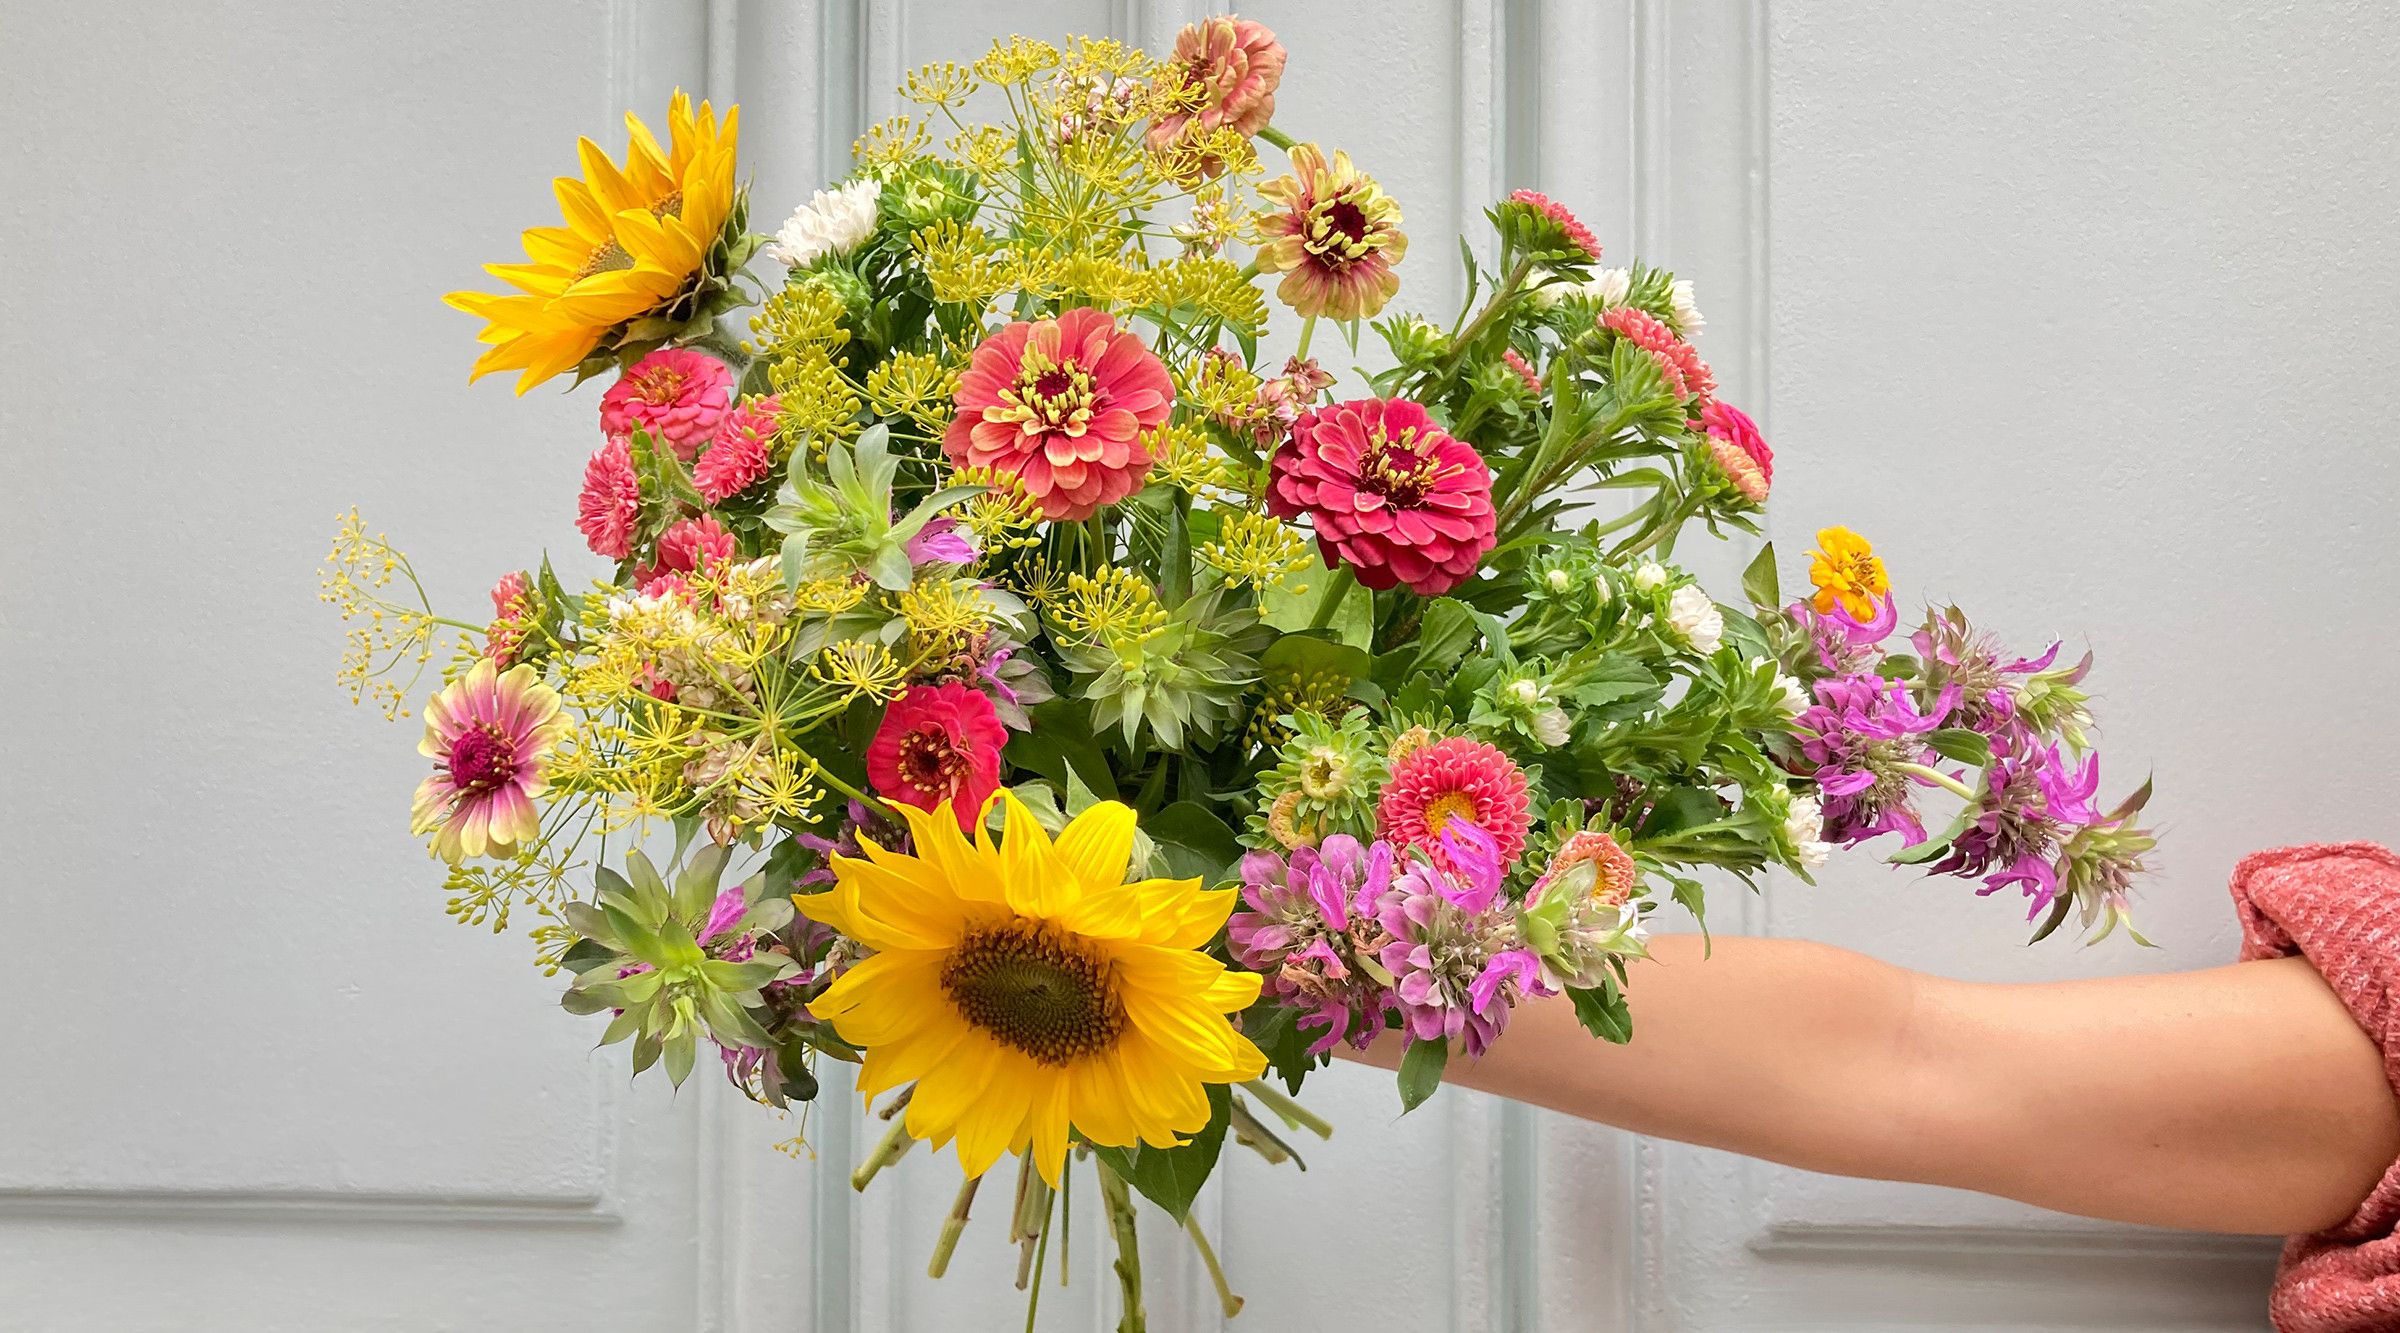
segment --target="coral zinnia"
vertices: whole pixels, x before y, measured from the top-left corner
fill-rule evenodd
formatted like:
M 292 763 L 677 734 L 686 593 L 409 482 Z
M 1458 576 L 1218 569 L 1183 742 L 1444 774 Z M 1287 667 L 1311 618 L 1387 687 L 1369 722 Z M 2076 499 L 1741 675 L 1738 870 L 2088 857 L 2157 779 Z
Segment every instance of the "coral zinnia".
M 649 583 L 665 575 L 707 574 L 712 567 L 729 564 L 738 553 L 736 539 L 712 514 L 680 521 L 663 532 L 656 544 L 655 563 L 635 573 L 634 581 L 637 585 Z
M 1492 745 L 1464 737 L 1451 737 L 1415 749 L 1396 760 L 1379 801 L 1379 832 L 1394 843 L 1421 848 L 1439 864 L 1450 867 L 1440 836 L 1453 820 L 1465 820 L 1483 831 L 1496 844 L 1502 865 L 1513 865 L 1522 853 L 1530 818 L 1527 779 L 1512 759 Z
M 530 581 L 524 571 L 510 571 L 497 582 L 489 594 L 495 609 L 495 619 L 487 626 L 485 656 L 504 668 L 511 664 L 527 632 L 527 622 L 533 607 Z
M 1148 129 L 1148 140 L 1154 149 L 1166 151 L 1188 136 L 1227 127 L 1244 136 L 1256 135 L 1272 118 L 1275 92 L 1283 74 L 1288 53 L 1269 28 L 1253 20 L 1219 15 L 1186 26 L 1178 33 L 1165 76 L 1183 96 L 1197 99 L 1197 106 L 1182 106 L 1159 117 Z M 1206 174 L 1215 175 L 1223 164 L 1212 159 L 1199 165 Z
M 664 348 L 651 352 L 621 374 L 600 399 L 600 420 L 603 433 L 611 438 L 629 434 L 638 427 L 663 440 L 687 464 L 724 419 L 730 408 L 732 377 L 727 367 L 715 358 L 683 348 Z
M 912 686 L 888 707 L 864 758 L 869 780 L 884 799 L 925 811 L 949 805 L 963 829 L 969 826 L 1000 783 L 1000 752 L 1008 737 L 989 696 L 959 683 Z
M 417 787 L 412 812 L 412 833 L 435 833 L 432 851 L 453 864 L 469 856 L 507 855 L 519 843 L 540 837 L 540 817 L 532 799 L 545 791 L 544 765 L 547 754 L 571 729 L 557 693 L 542 683 L 532 666 L 522 664 L 502 673 L 490 658 L 479 658 L 467 674 L 449 685 L 427 703 L 420 753 L 437 761 L 437 770 Z
M 1700 419 L 1705 434 L 1734 445 L 1747 455 L 1764 481 L 1771 483 L 1773 475 L 1773 453 L 1752 419 L 1745 413 L 1713 398 L 1702 407 Z
M 1427 598 L 1447 593 L 1470 576 L 1495 540 L 1490 471 L 1472 448 L 1438 427 L 1420 404 L 1404 399 L 1359 399 L 1314 409 L 1295 420 L 1290 441 L 1274 454 L 1267 506 L 1278 518 L 1310 517 L 1326 564 L 1349 566 L 1368 587 L 1384 590 L 1402 582 Z
M 1692 346 L 1659 319 L 1634 306 L 1616 306 L 1603 312 L 1598 323 L 1648 352 L 1675 398 L 1700 401 L 1704 407 L 1716 388 L 1711 371 Z
M 553 184 L 566 226 L 531 228 L 522 237 L 530 263 L 486 266 L 486 271 L 518 290 L 511 294 L 456 291 L 445 299 L 450 305 L 488 321 L 479 339 L 490 346 L 474 365 L 471 380 L 498 370 L 520 370 L 517 394 L 583 362 L 621 324 L 672 304 L 700 274 L 734 207 L 738 108 L 729 108 L 721 125 L 706 101 L 694 112 L 688 97 L 678 91 L 669 112 L 670 145 L 663 149 L 643 122 L 628 114 L 629 146 L 622 171 L 589 138 L 579 141 L 583 178 L 559 177 Z
M 719 504 L 761 482 L 773 471 L 781 401 L 775 394 L 747 398 L 718 426 L 714 438 L 693 469 L 693 481 L 707 504 Z
M 629 443 L 622 437 L 609 440 L 587 463 L 576 523 L 594 554 L 621 561 L 630 554 L 632 535 L 639 521 L 641 501 L 639 479 L 631 461 Z
M 1289 151 L 1292 174 L 1261 185 L 1259 194 L 1283 208 L 1260 218 L 1256 262 L 1260 271 L 1285 273 L 1276 295 L 1302 315 L 1349 320 L 1376 315 L 1396 291 L 1400 282 L 1393 268 L 1405 255 L 1407 244 L 1398 207 L 1373 180 L 1356 169 L 1345 152 L 1335 151 L 1329 164 L 1318 146 L 1300 143 Z
M 1168 419 L 1175 393 L 1165 367 L 1139 336 L 1121 328 L 1103 311 L 1079 306 L 1038 321 L 1013 321 L 979 345 L 955 392 L 956 413 L 945 433 L 943 449 L 954 466 L 1013 473 L 1049 520 L 1080 520 L 1140 489 L 1155 459 L 1140 436 Z
M 1569 209 L 1538 191 L 1518 188 L 1508 196 L 1509 201 L 1523 205 L 1539 215 L 1554 228 L 1567 244 L 1583 252 L 1590 260 L 1597 261 L 1602 255 L 1602 246 L 1594 234 Z
M 794 898 L 801 911 L 873 951 L 812 1002 L 809 1011 L 865 1051 L 856 1086 L 867 1099 L 914 1080 L 904 1123 L 908 1134 L 941 1145 L 954 1139 L 965 1174 L 979 1177 L 1005 1153 L 1029 1152 L 1046 1182 L 1058 1182 L 1071 1139 L 1112 1147 L 1173 1147 L 1201 1130 L 1211 1117 L 1205 1084 L 1247 1081 L 1265 1071 L 1265 1057 L 1227 1018 L 1257 1000 L 1261 978 L 1229 970 L 1202 951 L 1234 908 L 1234 890 L 1204 891 L 1198 879 L 1125 881 L 1136 827 L 1133 811 L 1116 801 L 1096 804 L 1069 822 L 1054 843 L 1022 803 L 1003 792 L 1004 834 L 997 847 L 973 811 L 962 821 L 905 807 L 917 853 L 890 853 L 862 835 L 864 858 L 834 857 L 835 889 Z

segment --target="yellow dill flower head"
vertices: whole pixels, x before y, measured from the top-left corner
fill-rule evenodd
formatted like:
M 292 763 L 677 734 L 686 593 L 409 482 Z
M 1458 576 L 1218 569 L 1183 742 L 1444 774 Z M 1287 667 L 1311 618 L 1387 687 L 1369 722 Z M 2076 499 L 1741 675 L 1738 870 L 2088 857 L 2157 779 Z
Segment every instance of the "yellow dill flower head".
M 794 897 L 800 911 L 874 951 L 811 1003 L 811 1012 L 865 1051 L 857 1086 L 868 1099 L 914 1080 L 904 1125 L 910 1135 L 937 1143 L 955 1140 L 965 1174 L 979 1177 L 1011 1149 L 1027 1151 L 1046 1182 L 1058 1183 L 1073 1138 L 1104 1146 L 1172 1145 L 1199 1131 L 1211 1115 L 1205 1085 L 1245 1081 L 1264 1072 L 1265 1056 L 1229 1019 L 1259 996 L 1260 977 L 1231 971 L 1201 951 L 1234 908 L 1235 890 L 1204 890 L 1199 879 L 1126 881 L 1136 829 L 1134 812 L 1118 802 L 1099 802 L 1071 821 L 1054 842 L 1023 804 L 1003 790 L 1004 835 L 996 845 L 981 821 L 971 843 L 947 805 L 931 814 L 902 805 L 917 851 L 901 855 L 862 840 L 863 858 L 835 857 L 833 890 Z
M 997 125 L 983 124 L 961 129 L 944 144 L 949 154 L 987 186 L 1014 177 L 1015 138 L 1009 131 Z
M 1076 303 L 1105 309 L 1140 301 L 1150 289 L 1144 273 L 1118 256 L 1080 250 L 1062 257 L 1057 263 L 1054 279 L 1060 298 Z
M 1234 481 L 1230 467 L 1215 451 L 1205 432 L 1194 423 L 1170 421 L 1141 436 L 1155 461 L 1151 478 L 1197 495 L 1205 488 L 1233 489 Z
M 983 308 L 1007 285 L 1004 258 L 983 228 L 946 218 L 911 233 L 910 247 L 938 302 Z
M 1268 316 L 1264 296 L 1234 263 L 1216 254 L 1190 255 L 1150 270 L 1143 304 L 1175 320 L 1215 320 L 1253 337 L 1264 329 Z
M 921 580 L 898 595 L 899 613 L 912 634 L 930 638 L 978 634 L 989 627 L 992 609 L 977 596 L 974 584 L 958 580 Z
M 794 590 L 795 603 L 800 609 L 829 616 L 838 615 L 854 608 L 864 601 L 872 587 L 867 581 L 849 576 L 838 576 L 805 581 Z
M 1831 526 L 1817 532 L 1818 549 L 1811 553 L 1810 579 L 1816 591 L 1811 603 L 1819 613 L 1829 613 L 1838 605 L 1857 622 L 1873 621 L 1879 610 L 1878 601 L 1890 591 L 1886 569 L 1867 540 L 1844 526 Z
M 864 696 L 881 701 L 897 698 L 906 688 L 906 669 L 884 645 L 870 641 L 854 639 L 831 645 L 818 654 L 809 665 L 810 674 L 825 684 L 843 692 L 845 698 Z
M 882 417 L 906 417 L 927 429 L 928 434 L 939 434 L 954 411 L 952 399 L 960 372 L 938 358 L 919 351 L 899 351 L 869 372 L 865 385 L 867 403 Z
M 1060 606 L 1068 591 L 1066 574 L 1045 556 L 1037 555 L 1021 561 L 1001 577 L 1003 585 L 1018 593 L 1027 603 L 1051 611 Z
M 954 108 L 962 104 L 975 89 L 977 80 L 971 70 L 954 62 L 945 61 L 929 63 L 909 73 L 900 91 L 909 100 L 928 107 Z
M 926 127 L 911 116 L 903 114 L 890 117 L 869 128 L 853 145 L 854 160 L 862 167 L 900 166 L 922 156 L 930 141 L 930 134 Z
M 1296 531 L 1269 514 L 1253 510 L 1217 510 L 1220 523 L 1218 540 L 1202 543 L 1194 552 L 1202 563 L 1222 574 L 1229 584 L 1259 588 L 1282 583 L 1286 578 L 1309 568 L 1314 564 L 1307 541 Z
M 336 607 L 346 624 L 345 649 L 336 677 L 357 705 L 373 701 L 389 719 L 406 718 L 405 699 L 413 694 L 425 668 L 432 660 L 440 627 L 406 556 L 390 545 L 385 535 L 368 533 L 355 506 L 339 518 L 335 539 L 320 570 L 320 600 Z M 397 577 L 406 579 L 411 601 L 403 602 L 385 594 Z M 471 653 L 472 645 L 462 636 L 462 646 Z
M 783 430 L 796 440 L 806 439 L 814 456 L 822 457 L 829 440 L 850 440 L 863 429 L 858 419 L 862 401 L 839 363 L 820 352 L 783 358 L 768 362 L 768 378 L 781 403 L 779 417 Z
M 1281 719 L 1289 715 L 1306 714 L 1335 718 L 1348 711 L 1350 678 L 1339 671 L 1316 671 L 1304 676 L 1287 676 L 1271 679 L 1254 711 L 1244 739 L 1251 747 L 1261 750 L 1275 749 L 1294 733 L 1292 727 Z
M 1010 86 L 1018 86 L 1057 67 L 1061 58 L 1059 50 L 1051 44 L 1016 35 L 995 41 L 992 50 L 974 64 L 973 73 L 984 82 Z
M 1179 397 L 1214 419 L 1226 423 L 1243 423 L 1255 414 L 1258 395 L 1264 381 L 1236 356 L 1212 350 L 1184 368 L 1178 384 Z
M 954 512 L 964 527 L 975 537 L 979 549 L 987 555 L 1009 548 L 1021 548 L 1038 544 L 1042 538 L 1037 528 L 1043 514 L 1039 503 L 1027 491 L 1021 476 L 986 467 L 956 470 L 949 484 L 983 486 L 983 492 L 964 501 Z
M 1169 618 L 1150 585 L 1137 574 L 1109 565 L 1090 575 L 1077 573 L 1067 576 L 1065 594 L 1053 602 L 1052 615 L 1072 635 L 1117 646 L 1136 646 L 1164 632 Z
M 754 338 L 742 344 L 746 352 L 762 359 L 773 360 L 812 353 L 836 354 L 852 337 L 843 322 L 847 313 L 840 297 L 824 286 L 805 284 L 786 287 L 769 296 L 749 322 Z

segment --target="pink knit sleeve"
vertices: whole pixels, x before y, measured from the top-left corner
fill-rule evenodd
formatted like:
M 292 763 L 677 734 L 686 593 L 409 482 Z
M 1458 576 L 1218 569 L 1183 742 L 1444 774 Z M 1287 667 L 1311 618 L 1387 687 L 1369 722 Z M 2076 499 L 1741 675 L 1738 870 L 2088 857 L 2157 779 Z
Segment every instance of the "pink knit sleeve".
M 2284 848 L 2253 854 L 2236 867 L 2231 886 L 2244 930 L 2243 959 L 2305 954 L 2384 1053 L 2387 1078 L 2400 1096 L 2400 857 L 2376 843 L 2340 843 Z M 2396 1163 L 2351 1218 L 2330 1230 L 2289 1240 L 2270 1302 L 2274 1325 L 2282 1333 L 2363 1333 L 2400 1328 L 2400 1163 Z

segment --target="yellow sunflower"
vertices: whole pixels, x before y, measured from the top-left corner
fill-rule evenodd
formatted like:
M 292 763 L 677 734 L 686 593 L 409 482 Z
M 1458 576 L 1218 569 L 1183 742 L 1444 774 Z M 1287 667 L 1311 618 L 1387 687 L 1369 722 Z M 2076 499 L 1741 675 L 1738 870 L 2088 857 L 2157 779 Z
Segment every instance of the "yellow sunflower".
M 519 370 L 518 394 L 584 361 L 617 326 L 670 305 L 693 284 L 732 212 L 739 107 L 729 108 L 721 125 L 706 101 L 694 112 L 688 97 L 679 91 L 671 103 L 669 147 L 663 149 L 642 121 L 628 112 L 629 146 L 622 170 L 588 137 L 579 141 L 583 177 L 557 177 L 553 186 L 566 225 L 528 229 L 522 236 L 529 263 L 487 265 L 485 270 L 517 290 L 513 293 L 455 292 L 447 303 L 488 321 L 478 340 L 491 345 L 475 364 L 470 380 L 498 370 Z
M 857 1086 L 869 1098 L 914 1080 L 905 1123 L 908 1133 L 939 1146 L 954 1139 L 964 1172 L 980 1176 L 1004 1154 L 1031 1151 L 1044 1180 L 1057 1184 L 1071 1136 L 1102 1146 L 1173 1146 L 1203 1128 L 1211 1116 L 1204 1084 L 1246 1081 L 1263 1073 L 1266 1058 L 1228 1019 L 1259 997 L 1261 977 L 1231 970 L 1200 951 L 1228 918 L 1236 890 L 1204 891 L 1196 880 L 1125 880 L 1135 831 L 1135 813 L 1117 802 L 1098 803 L 1071 821 L 1054 843 L 1023 804 L 1003 790 L 1004 834 L 997 845 L 980 821 L 970 843 L 947 806 L 930 813 L 903 806 L 917 854 L 890 852 L 862 839 L 865 858 L 835 857 L 836 888 L 794 898 L 802 912 L 873 949 L 809 1007 L 865 1053 Z

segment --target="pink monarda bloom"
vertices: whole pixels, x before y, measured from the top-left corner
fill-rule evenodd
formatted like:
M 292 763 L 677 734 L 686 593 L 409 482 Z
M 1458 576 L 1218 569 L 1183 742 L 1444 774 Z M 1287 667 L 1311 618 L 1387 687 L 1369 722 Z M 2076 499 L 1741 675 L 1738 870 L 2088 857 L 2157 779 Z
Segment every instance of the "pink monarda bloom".
M 1771 483 L 1773 474 L 1773 453 L 1753 420 L 1742 411 L 1713 398 L 1703 405 L 1700 416 L 1702 427 L 1706 434 L 1734 445 L 1751 459 L 1762 478 Z
M 530 581 L 523 571 L 511 571 L 496 583 L 490 594 L 496 616 L 486 629 L 487 639 L 484 656 L 503 668 L 511 665 L 525 635 L 532 606 Z
M 1539 191 L 1520 189 L 1512 192 L 1508 197 L 1510 201 L 1528 206 L 1559 228 L 1568 242 L 1585 253 L 1590 260 L 1596 261 L 1601 257 L 1602 247 L 1595 235 L 1568 209 Z
M 1153 122 L 1148 131 L 1149 144 L 1164 152 L 1189 134 L 1229 127 L 1243 136 L 1252 136 L 1267 125 L 1274 111 L 1274 95 L 1286 67 L 1287 51 L 1264 24 L 1230 16 L 1213 16 L 1187 26 L 1178 34 L 1166 73 L 1187 94 L 1197 89 L 1200 101 L 1196 109 L 1172 111 Z M 1223 165 L 1213 160 L 1201 165 L 1206 174 L 1215 175 Z
M 682 348 L 664 348 L 648 354 L 623 373 L 601 398 L 600 416 L 603 432 L 610 437 L 624 436 L 639 428 L 665 441 L 687 463 L 715 432 L 731 407 L 732 375 L 724 363 L 703 354 Z
M 438 768 L 416 790 L 412 812 L 412 833 L 434 833 L 433 853 L 454 864 L 467 857 L 508 855 L 517 844 L 540 836 L 540 815 L 532 800 L 545 790 L 544 766 L 547 755 L 572 727 L 555 691 L 542 683 L 532 666 L 518 665 L 502 673 L 489 658 L 479 658 L 464 677 L 448 685 L 427 704 L 420 753 L 435 760 Z
M 944 452 L 956 468 L 988 468 L 1016 476 L 1048 520 L 1081 520 L 1141 489 L 1155 459 L 1140 437 L 1166 420 L 1174 403 L 1174 387 L 1163 364 L 1142 340 L 1099 310 L 1078 306 L 1050 319 L 1011 322 L 978 346 L 953 398 L 958 410 L 945 433 Z
M 1395 764 L 1378 802 L 1379 835 L 1401 846 L 1421 849 L 1446 869 L 1450 868 L 1441 835 L 1456 821 L 1469 822 L 1490 838 L 1504 867 L 1515 863 L 1522 854 L 1530 817 L 1527 779 L 1512 759 L 1491 744 L 1464 737 L 1451 737 L 1412 749 Z
M 1444 595 L 1469 578 L 1496 540 L 1490 471 L 1473 448 L 1442 430 L 1419 404 L 1405 399 L 1359 399 L 1313 409 L 1295 420 L 1289 441 L 1274 454 L 1267 507 L 1280 518 L 1310 517 L 1325 563 L 1352 568 L 1359 582 L 1378 590 L 1404 583 L 1423 597 Z
M 641 501 L 639 479 L 631 461 L 629 445 L 624 436 L 610 439 L 587 463 L 576 524 L 594 553 L 613 560 L 625 560 L 630 553 L 632 535 L 639 521 Z
M 764 481 L 774 471 L 776 438 L 779 427 L 780 399 L 774 395 L 749 397 L 725 417 L 691 475 L 705 502 L 716 505 Z
M 1670 391 L 1679 399 L 1700 401 L 1704 408 L 1715 392 L 1713 374 L 1694 347 L 1657 318 L 1634 306 L 1617 306 L 1604 311 L 1599 324 L 1647 351 L 1667 382 Z

